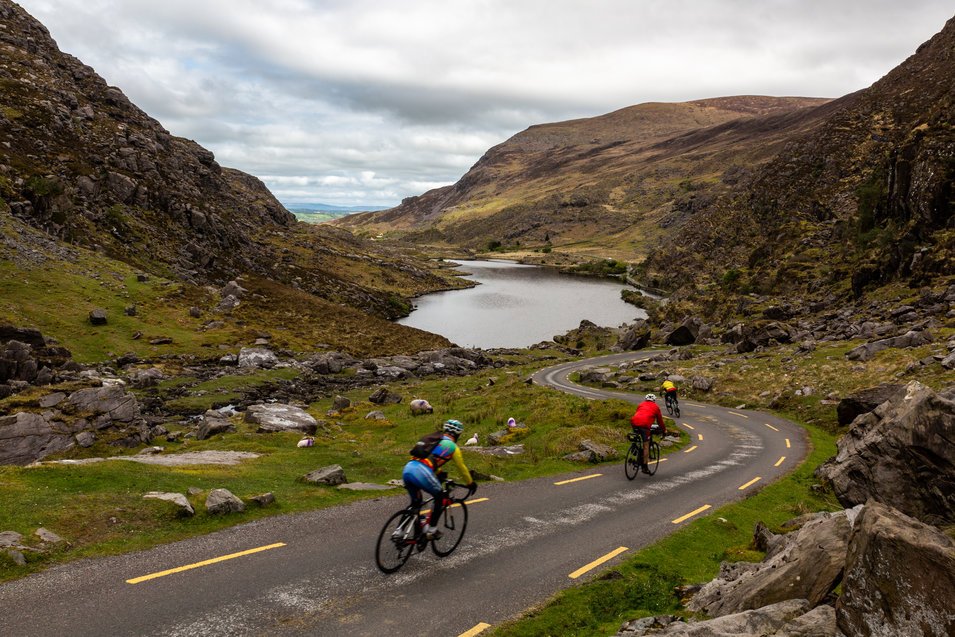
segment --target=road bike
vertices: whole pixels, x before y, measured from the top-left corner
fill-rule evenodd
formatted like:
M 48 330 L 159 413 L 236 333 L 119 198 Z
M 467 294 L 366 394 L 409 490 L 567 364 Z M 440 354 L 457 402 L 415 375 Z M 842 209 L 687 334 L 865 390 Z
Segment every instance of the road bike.
M 640 470 L 642 464 L 643 452 L 643 442 L 642 433 L 635 431 L 628 434 L 628 440 L 632 442 L 625 457 L 625 474 L 629 480 L 633 480 Z M 648 468 L 650 475 L 656 474 L 660 459 L 660 446 L 653 438 L 653 434 L 659 431 L 658 425 L 653 425 L 650 430 L 650 435 L 648 455 Z
M 666 392 L 664 396 L 665 405 L 668 415 L 676 418 L 680 418 L 680 410 L 678 396 L 674 393 Z
M 384 573 L 393 573 L 402 567 L 408 560 L 413 552 L 423 552 L 429 543 L 434 553 L 440 557 L 449 556 L 461 542 L 467 526 L 468 514 L 465 501 L 466 494 L 460 497 L 455 496 L 456 489 L 464 489 L 467 493 L 467 487 L 458 484 L 451 480 L 446 480 L 438 497 L 442 497 L 444 506 L 436 528 L 441 532 L 440 537 L 428 539 L 424 531 L 430 511 L 428 509 L 434 498 L 429 497 L 417 505 L 413 504 L 394 513 L 383 526 L 377 541 L 375 555 L 377 567 Z

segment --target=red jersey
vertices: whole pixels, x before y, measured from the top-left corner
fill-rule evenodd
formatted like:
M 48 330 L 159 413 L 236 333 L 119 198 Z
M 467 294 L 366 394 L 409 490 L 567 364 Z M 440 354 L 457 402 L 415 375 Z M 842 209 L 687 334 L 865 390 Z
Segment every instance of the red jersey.
M 665 426 L 660 408 L 654 401 L 647 400 L 641 403 L 634 414 L 631 418 L 631 423 L 634 427 L 649 428 L 653 425 L 654 421 L 665 431 Z

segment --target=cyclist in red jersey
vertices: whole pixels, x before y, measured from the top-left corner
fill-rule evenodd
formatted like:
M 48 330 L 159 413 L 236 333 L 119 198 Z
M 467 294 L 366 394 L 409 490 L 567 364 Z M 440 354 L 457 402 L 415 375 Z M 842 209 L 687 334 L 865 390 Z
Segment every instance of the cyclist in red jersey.
M 656 396 L 652 393 L 646 395 L 644 402 L 640 403 L 630 420 L 633 430 L 640 433 L 643 443 L 643 461 L 641 469 L 643 473 L 649 474 L 648 462 L 649 450 L 649 444 L 651 428 L 654 423 L 658 424 L 661 430 L 661 435 L 666 435 L 666 428 L 662 414 L 660 409 L 656 403 Z

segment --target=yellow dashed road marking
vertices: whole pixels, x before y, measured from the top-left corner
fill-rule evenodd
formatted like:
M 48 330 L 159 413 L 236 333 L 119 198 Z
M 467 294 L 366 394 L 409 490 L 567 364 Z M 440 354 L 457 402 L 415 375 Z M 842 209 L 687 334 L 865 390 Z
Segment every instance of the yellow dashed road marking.
M 749 417 L 747 415 L 732 411 L 729 411 L 728 413 L 748 419 Z
M 698 448 L 698 447 L 699 446 L 695 445 L 685 450 L 682 452 L 687 453 L 691 452 L 694 450 Z
M 779 429 L 767 423 L 764 423 L 765 426 L 777 432 L 779 431 Z
M 694 427 L 684 422 L 683 424 L 682 422 L 682 426 L 688 428 L 686 429 L 694 430 Z
M 569 574 L 570 578 L 575 579 L 587 572 L 608 561 L 619 554 L 628 550 L 628 547 L 619 547 L 613 551 Z
M 786 447 L 787 448 L 791 448 L 791 444 L 789 438 L 785 439 Z
M 744 490 L 750 486 L 761 480 L 761 477 L 757 477 L 752 480 L 742 485 L 737 489 L 739 490 Z
M 672 521 L 673 524 L 678 524 L 706 510 L 711 508 L 711 505 L 705 505 L 691 512 Z
M 485 623 L 481 622 L 483 623 L 479 623 L 472 628 L 465 632 L 459 635 L 458 637 L 473 637 L 477 635 L 485 630 L 492 625 Z
M 557 482 L 553 483 L 558 486 L 589 479 L 598 477 L 604 475 L 600 473 L 595 473 L 597 474 L 593 474 L 577 478 Z
M 126 580 L 127 584 L 135 584 L 165 576 L 209 565 L 264 551 L 280 547 L 285 546 L 285 542 L 273 544 L 231 554 L 207 560 L 158 572 L 135 578 Z
M 778 467 L 779 466 L 783 463 L 786 458 L 787 457 L 783 456 L 774 464 L 774 467 Z
M 698 434 L 698 439 L 699 441 L 703 441 L 703 436 L 702 434 Z

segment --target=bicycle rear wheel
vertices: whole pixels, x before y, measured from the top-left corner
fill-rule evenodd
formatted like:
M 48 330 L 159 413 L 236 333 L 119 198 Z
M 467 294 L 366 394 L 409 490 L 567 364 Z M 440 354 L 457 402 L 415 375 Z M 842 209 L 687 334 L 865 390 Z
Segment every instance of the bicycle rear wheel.
M 672 400 L 668 396 L 665 400 L 665 404 L 666 410 L 668 415 L 673 416 L 674 414 L 674 405 Z M 677 417 L 679 415 L 677 412 Z
M 392 573 L 398 570 L 409 558 L 416 546 L 416 539 L 415 535 L 417 514 L 407 510 L 402 510 L 393 514 L 384 525 L 378 537 L 375 553 L 376 563 L 379 569 L 385 573 Z
M 674 417 L 679 418 L 681 414 L 678 400 L 674 400 L 673 403 Z
M 633 480 L 636 476 L 642 463 L 642 448 L 636 444 L 631 444 L 625 459 L 625 472 L 626 476 L 629 480 Z
M 467 526 L 468 518 L 467 508 L 464 502 L 460 502 L 448 506 L 442 511 L 437 529 L 443 534 L 440 538 L 432 540 L 431 544 L 433 552 L 440 557 L 445 557 L 454 551 L 462 540 Z
M 661 449 L 659 445 L 656 441 L 650 440 L 649 446 L 648 469 L 651 475 L 655 474 L 659 465 Z

